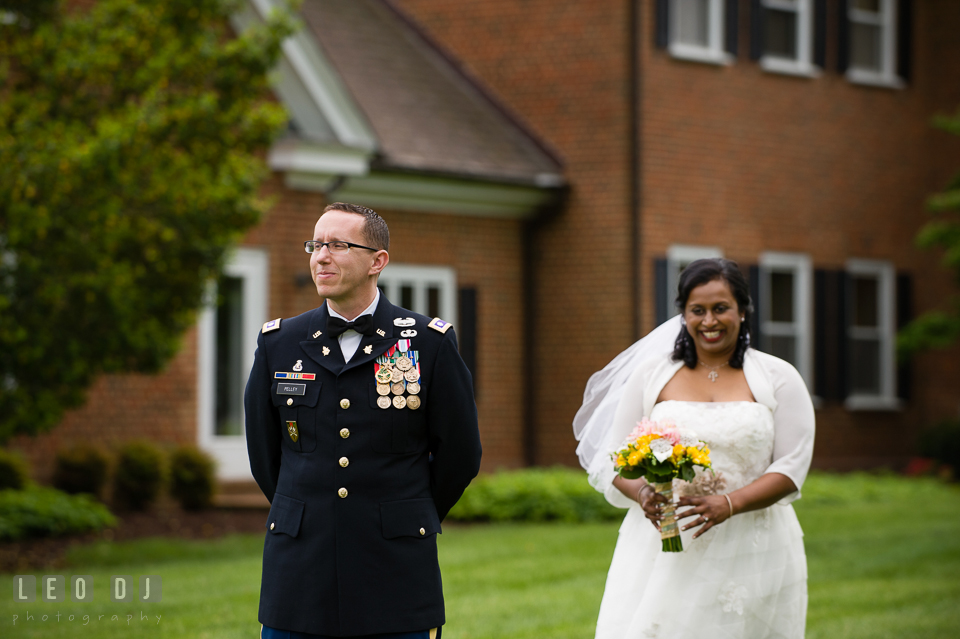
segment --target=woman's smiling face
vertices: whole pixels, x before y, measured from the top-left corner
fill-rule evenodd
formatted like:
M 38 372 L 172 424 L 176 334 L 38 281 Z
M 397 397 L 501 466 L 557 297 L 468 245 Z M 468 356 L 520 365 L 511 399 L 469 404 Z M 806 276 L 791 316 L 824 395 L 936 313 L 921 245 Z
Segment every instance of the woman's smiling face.
M 703 284 L 691 290 L 684 309 L 686 328 L 693 340 L 700 359 L 728 359 L 736 349 L 742 318 L 736 299 L 727 281 L 721 278 Z

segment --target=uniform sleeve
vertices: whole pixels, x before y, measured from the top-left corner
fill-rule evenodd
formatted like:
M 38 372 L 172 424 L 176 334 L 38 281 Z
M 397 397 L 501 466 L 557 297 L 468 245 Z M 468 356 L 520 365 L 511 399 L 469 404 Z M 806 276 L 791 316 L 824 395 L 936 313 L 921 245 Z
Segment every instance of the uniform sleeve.
M 272 502 L 278 484 L 281 457 L 279 423 L 279 415 L 271 400 L 271 380 L 266 355 L 265 338 L 262 332 L 258 338 L 258 345 L 253 366 L 248 380 L 244 395 L 246 440 L 251 469 L 254 478 L 268 500 Z
M 813 453 L 815 429 L 815 416 L 813 404 L 805 384 L 799 373 L 789 364 L 778 362 L 776 366 L 771 366 L 769 370 L 770 380 L 773 385 L 777 407 L 774 413 L 774 448 L 772 462 L 764 473 L 780 473 L 792 480 L 797 490 L 780 500 L 780 504 L 788 504 L 801 496 L 800 491 L 809 470 Z
M 444 336 L 438 350 L 429 402 L 426 407 L 429 443 L 432 460 L 430 467 L 430 484 L 438 514 L 442 520 L 460 497 L 470 482 L 479 472 L 481 453 L 477 411 L 473 393 L 472 376 L 458 353 L 455 333 L 450 329 Z

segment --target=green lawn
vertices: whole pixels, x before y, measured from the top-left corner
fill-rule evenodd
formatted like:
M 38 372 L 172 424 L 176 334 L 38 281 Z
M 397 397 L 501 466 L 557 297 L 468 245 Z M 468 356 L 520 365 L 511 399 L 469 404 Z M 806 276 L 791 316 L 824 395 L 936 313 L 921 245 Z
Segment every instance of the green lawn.
M 815 476 L 809 481 L 797 510 L 805 530 L 810 572 L 808 638 L 953 638 L 960 624 L 960 490 L 930 481 L 910 481 L 893 478 Z M 13 603 L 10 575 L 2 576 L 5 594 L 0 601 L 0 637 L 183 637 L 198 638 L 255 637 L 261 542 L 260 536 L 239 536 L 217 541 L 146 540 L 127 544 L 102 544 L 73 551 L 73 568 L 48 571 L 52 574 L 93 574 L 96 602 L 88 604 Z M 591 637 L 618 524 L 580 524 L 558 524 L 447 526 L 440 542 L 448 615 L 444 639 L 519 638 L 558 639 Z M 160 574 L 163 579 L 163 602 L 147 605 L 109 603 L 105 587 L 111 574 Z

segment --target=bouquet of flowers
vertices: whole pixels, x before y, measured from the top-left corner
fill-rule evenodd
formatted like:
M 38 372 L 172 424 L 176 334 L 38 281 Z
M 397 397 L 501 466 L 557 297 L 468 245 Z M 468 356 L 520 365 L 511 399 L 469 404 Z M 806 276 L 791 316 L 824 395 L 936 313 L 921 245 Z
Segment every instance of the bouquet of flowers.
M 666 552 L 679 552 L 683 550 L 676 518 L 676 505 L 673 501 L 672 481 L 675 477 L 691 482 L 695 475 L 694 467 L 710 468 L 709 448 L 706 443 L 697 439 L 695 433 L 681 429 L 669 422 L 660 423 L 644 418 L 624 442 L 623 448 L 612 455 L 617 474 L 628 479 L 645 478 L 658 494 L 663 495 L 669 502 L 664 508 L 661 526 L 662 550 Z

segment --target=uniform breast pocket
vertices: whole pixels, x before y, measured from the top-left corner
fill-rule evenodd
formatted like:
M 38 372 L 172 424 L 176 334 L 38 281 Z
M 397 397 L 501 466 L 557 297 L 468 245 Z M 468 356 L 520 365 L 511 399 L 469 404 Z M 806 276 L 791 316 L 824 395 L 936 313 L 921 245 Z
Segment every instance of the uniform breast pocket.
M 397 409 L 393 402 L 394 394 L 381 395 L 377 392 L 377 388 L 374 384 L 370 390 L 370 406 L 376 411 L 370 427 L 372 442 L 372 448 L 377 452 L 395 454 L 406 454 L 416 452 L 426 443 L 418 424 L 423 421 L 423 415 L 413 415 L 414 411 L 406 407 Z
M 317 408 L 322 383 L 317 381 L 295 382 L 274 382 L 272 390 L 273 402 L 280 415 L 280 425 L 284 443 L 287 448 L 296 452 L 309 453 L 317 448 Z

